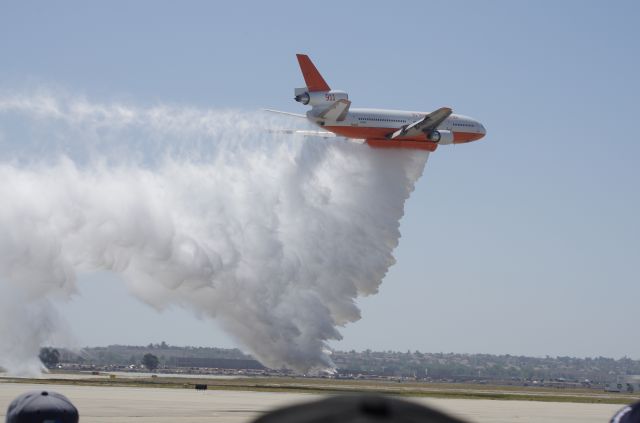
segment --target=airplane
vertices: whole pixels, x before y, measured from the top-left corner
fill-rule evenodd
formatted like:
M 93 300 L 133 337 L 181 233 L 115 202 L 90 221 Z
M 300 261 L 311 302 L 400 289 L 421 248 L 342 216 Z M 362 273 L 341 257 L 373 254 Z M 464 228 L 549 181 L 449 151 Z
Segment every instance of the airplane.
M 288 130 L 283 132 L 310 136 L 331 137 L 340 136 L 351 139 L 362 140 L 370 146 L 381 148 L 403 148 L 435 151 L 438 145 L 467 143 L 481 139 L 486 135 L 486 130 L 480 122 L 469 117 L 453 113 L 450 107 L 442 107 L 430 113 L 395 110 L 352 108 L 347 92 L 331 89 L 309 57 L 304 54 L 296 54 L 307 87 L 294 89 L 294 100 L 311 108 L 305 115 L 268 109 L 266 111 L 306 118 L 326 131 L 302 131 Z

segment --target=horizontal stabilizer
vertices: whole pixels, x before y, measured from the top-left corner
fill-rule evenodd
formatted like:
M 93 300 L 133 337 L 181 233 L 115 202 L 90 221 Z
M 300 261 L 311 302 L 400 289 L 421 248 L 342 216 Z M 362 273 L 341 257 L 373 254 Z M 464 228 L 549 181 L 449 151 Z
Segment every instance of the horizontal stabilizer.
M 343 121 L 347 115 L 351 102 L 348 100 L 342 99 L 337 101 L 332 104 L 326 109 L 319 114 L 319 117 L 329 120 L 336 121 Z

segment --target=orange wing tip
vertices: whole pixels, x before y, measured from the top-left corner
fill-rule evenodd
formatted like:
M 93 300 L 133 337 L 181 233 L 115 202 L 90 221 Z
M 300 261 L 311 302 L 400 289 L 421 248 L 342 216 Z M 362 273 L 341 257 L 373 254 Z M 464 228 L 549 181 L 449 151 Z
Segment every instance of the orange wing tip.
M 307 55 L 303 54 L 296 54 L 306 84 L 309 92 L 324 91 L 330 91 L 330 88 L 315 66 L 311 60 Z

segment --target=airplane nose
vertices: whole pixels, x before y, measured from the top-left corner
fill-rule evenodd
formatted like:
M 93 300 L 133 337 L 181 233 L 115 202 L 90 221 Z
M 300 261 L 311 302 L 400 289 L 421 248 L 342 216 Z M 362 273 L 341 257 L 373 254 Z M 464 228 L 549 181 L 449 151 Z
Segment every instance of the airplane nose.
M 478 140 L 483 138 L 486 134 L 486 130 L 484 126 L 478 121 L 474 120 L 470 120 L 469 125 L 473 128 L 467 132 L 454 133 L 454 139 L 453 143 L 456 144 L 465 143 Z
M 479 131 L 477 139 L 479 139 L 483 138 L 486 134 L 486 130 L 484 126 L 479 122 L 478 121 L 478 125 Z

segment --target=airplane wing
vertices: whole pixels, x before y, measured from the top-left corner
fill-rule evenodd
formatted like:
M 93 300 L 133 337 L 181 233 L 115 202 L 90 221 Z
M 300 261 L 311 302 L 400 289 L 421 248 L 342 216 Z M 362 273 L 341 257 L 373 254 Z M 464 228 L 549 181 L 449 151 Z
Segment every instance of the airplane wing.
M 320 113 L 319 116 L 325 119 L 335 121 L 343 121 L 348 113 L 351 102 L 345 99 L 340 100 L 336 101 L 327 108 Z
M 277 133 L 297 135 L 302 136 L 328 138 L 335 138 L 336 136 L 334 133 L 327 131 L 303 130 L 297 129 L 268 129 L 267 131 L 270 133 Z M 270 109 L 262 109 L 263 111 L 280 114 L 292 116 L 306 119 L 306 115 L 299 114 L 281 111 Z M 348 110 L 348 104 L 347 107 Z
M 410 124 L 401 127 L 393 133 L 387 135 L 387 138 L 392 139 L 408 136 L 415 136 L 421 133 L 429 133 L 435 129 L 452 113 L 452 109 L 447 107 L 442 107 L 418 120 Z

